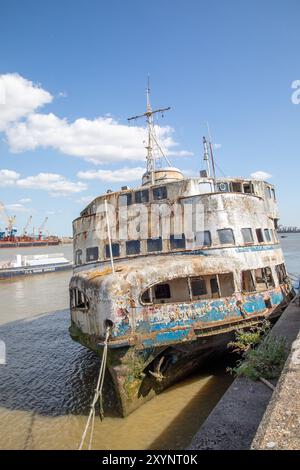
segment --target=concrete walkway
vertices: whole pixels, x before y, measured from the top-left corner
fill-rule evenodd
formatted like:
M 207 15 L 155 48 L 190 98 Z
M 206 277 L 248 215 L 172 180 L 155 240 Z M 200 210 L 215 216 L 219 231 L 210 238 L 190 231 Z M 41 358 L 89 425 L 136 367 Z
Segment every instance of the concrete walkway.
M 299 388 L 299 365 L 294 364 L 296 359 L 300 364 L 299 342 L 293 343 L 298 335 L 300 327 L 300 308 L 294 301 L 286 309 L 270 333 L 275 336 L 286 337 L 287 350 L 291 352 L 288 358 L 271 401 L 273 391 L 261 382 L 253 382 L 245 378 L 237 378 L 232 384 L 194 437 L 189 449 L 202 450 L 206 449 L 217 450 L 244 450 L 252 448 L 258 449 L 267 448 L 300 448 L 299 441 L 299 421 L 300 417 L 299 410 L 300 403 Z M 272 434 L 273 426 L 277 426 L 276 439 Z M 264 414 L 270 401 L 270 406 L 265 416 Z
M 300 450 L 300 331 L 297 338 L 292 344 L 291 351 L 285 365 L 272 397 L 261 422 L 251 447 L 253 449 L 296 450 Z M 300 316 L 300 308 L 294 304 L 289 309 L 290 313 L 294 310 L 296 315 Z

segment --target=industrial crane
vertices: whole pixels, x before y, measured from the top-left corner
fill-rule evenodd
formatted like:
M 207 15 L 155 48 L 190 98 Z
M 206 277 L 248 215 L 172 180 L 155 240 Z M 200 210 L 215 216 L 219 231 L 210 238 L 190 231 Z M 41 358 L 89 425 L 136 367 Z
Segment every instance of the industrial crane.
M 0 200 L 0 213 L 1 211 L 4 215 L 7 225 L 7 227 L 5 228 L 7 235 L 8 239 L 10 240 L 14 239 L 16 232 L 17 231 L 13 228 L 15 220 L 16 220 L 16 216 L 9 216 L 3 203 Z
M 32 220 L 32 217 L 31 214 L 27 221 L 24 227 L 23 232 L 23 236 L 26 237 L 27 235 L 27 231 L 30 224 Z
M 38 232 L 38 240 L 41 240 L 42 238 L 43 230 L 48 220 L 48 217 L 46 217 L 43 222 L 41 226 L 39 227 Z

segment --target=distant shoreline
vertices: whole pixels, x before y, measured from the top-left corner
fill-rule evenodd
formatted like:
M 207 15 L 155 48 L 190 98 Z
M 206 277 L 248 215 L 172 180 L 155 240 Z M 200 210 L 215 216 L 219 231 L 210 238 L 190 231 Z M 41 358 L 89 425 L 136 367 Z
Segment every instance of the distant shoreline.
M 282 231 L 277 231 L 278 234 L 283 234 L 296 233 L 300 233 L 300 230 L 288 230 L 284 231 L 280 230 Z

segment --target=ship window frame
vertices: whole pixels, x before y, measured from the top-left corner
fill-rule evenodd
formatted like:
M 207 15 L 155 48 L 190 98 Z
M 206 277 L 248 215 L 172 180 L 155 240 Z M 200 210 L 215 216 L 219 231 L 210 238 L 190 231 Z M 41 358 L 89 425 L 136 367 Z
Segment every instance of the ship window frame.
M 264 243 L 264 237 L 262 228 L 256 228 L 255 231 L 258 244 L 259 243 Z
M 149 190 L 147 189 L 143 189 L 145 190 L 139 190 L 134 192 L 134 200 L 136 204 L 141 204 L 150 202 L 149 201 Z M 145 196 L 146 194 L 146 198 Z
M 233 272 L 228 271 L 230 272 L 219 273 L 218 272 L 217 277 L 219 292 L 220 298 L 223 298 L 230 297 L 234 294 L 236 289 L 235 284 Z M 225 276 L 230 277 L 229 282 L 231 283 L 227 283 L 226 288 L 224 283 L 222 282 L 225 277 Z M 225 289 L 230 289 L 230 292 L 225 292 Z
M 209 247 L 212 245 L 212 241 L 211 232 L 208 230 L 203 230 L 201 231 L 197 231 L 195 234 L 194 241 L 195 239 L 195 244 L 198 246 L 205 247 Z M 201 243 L 201 237 L 203 237 L 203 243 Z M 206 237 L 208 238 L 206 241 Z
M 140 303 L 143 305 L 149 305 L 153 304 L 153 300 L 152 289 L 153 288 L 149 287 L 141 294 L 140 299 Z M 149 295 L 148 297 L 149 301 L 147 301 L 147 300 L 144 296 L 147 292 Z
M 127 240 L 126 243 L 126 256 L 128 256 L 137 255 L 141 253 L 141 244 L 140 240 Z M 129 252 L 129 246 L 136 246 L 136 250 L 133 251 L 135 252 Z
M 254 243 L 253 231 L 252 228 L 248 227 L 243 227 L 245 228 L 241 228 L 241 233 L 243 238 L 244 244 L 249 245 Z M 246 239 L 245 235 L 246 233 L 251 236 L 251 241 L 247 240 Z M 248 232 L 245 232 L 246 231 Z
M 287 274 L 286 270 L 285 263 L 281 263 L 277 265 L 275 265 L 275 271 L 277 276 L 278 282 L 279 284 L 283 284 L 286 283 Z
M 231 192 L 233 192 L 242 193 L 243 191 L 242 187 L 242 183 L 240 182 L 231 182 Z
M 263 269 L 265 270 L 265 274 L 267 281 L 268 288 L 274 288 L 275 286 L 275 282 L 271 267 L 269 266 L 267 266 Z
M 133 204 L 133 201 L 132 192 L 127 192 L 129 193 L 121 193 L 119 196 L 119 206 L 121 207 L 129 206 Z M 123 199 L 125 201 L 126 203 L 123 203 Z M 126 201 L 125 200 L 126 198 Z
M 223 245 L 235 245 L 235 239 L 234 232 L 232 228 L 225 228 L 217 230 L 220 244 Z M 224 232 L 230 232 L 232 236 L 232 241 L 222 241 L 222 235 L 226 233 Z
M 211 297 L 212 299 L 217 298 L 221 298 L 221 292 L 219 282 L 218 274 L 215 275 L 210 277 L 209 281 Z M 213 287 L 213 283 L 215 283 L 214 289 Z M 216 293 L 216 297 L 215 295 Z
M 270 232 L 268 228 L 265 228 L 264 231 L 264 237 L 266 242 L 271 242 L 272 240 L 271 241 L 271 236 Z
M 175 250 L 186 249 L 186 241 L 185 234 L 183 233 L 181 234 L 171 234 L 170 237 L 170 250 Z
M 165 282 L 161 283 L 160 283 L 153 286 L 154 292 L 154 301 L 158 300 L 161 301 L 169 299 L 171 299 L 171 289 L 169 283 Z M 157 289 L 158 289 L 161 288 L 162 292 L 157 297 Z M 164 290 L 165 288 L 165 292 Z
M 250 182 L 244 182 L 242 185 L 242 192 L 245 194 L 253 194 L 254 190 L 253 192 L 253 184 Z M 247 187 L 250 190 L 246 190 Z
M 112 250 L 112 254 L 113 258 L 117 258 L 120 257 L 120 243 L 118 242 L 114 242 L 112 243 L 111 244 Z M 106 244 L 104 248 L 105 256 L 105 258 L 110 258 L 110 251 L 109 244 Z M 117 250 L 117 254 L 116 255 L 115 250 Z
M 266 186 L 266 192 L 267 198 L 271 199 L 272 195 L 271 194 L 271 188 L 270 186 Z
M 264 274 L 264 268 L 257 268 L 253 270 L 254 272 L 255 285 L 256 289 L 257 292 L 261 292 L 267 290 L 268 288 L 268 286 L 266 278 Z M 258 271 L 261 271 L 261 276 L 257 275 Z M 261 288 L 262 285 L 264 285 L 264 288 Z
M 147 241 L 147 252 L 150 253 L 157 252 L 161 252 L 163 249 L 162 237 L 156 237 L 154 238 L 148 238 Z M 158 244 L 158 246 L 153 249 L 149 249 L 149 248 L 152 243 L 154 246 L 156 241 Z
M 275 283 L 273 274 L 271 268 L 268 266 L 264 266 L 266 267 L 257 268 L 253 270 L 254 272 L 254 277 L 255 281 L 256 289 L 257 292 L 261 292 L 270 288 L 274 288 L 275 287 Z M 259 283 L 258 281 L 258 277 L 256 273 L 260 270 L 261 270 L 261 275 Z M 261 285 L 262 285 L 263 283 L 266 287 L 263 289 L 257 287 Z
M 278 243 L 278 239 L 277 232 L 275 229 L 271 229 L 273 237 L 274 242 L 277 243 Z
M 89 301 L 84 292 L 81 291 L 77 288 L 71 288 L 70 291 L 70 304 L 71 310 L 75 310 L 74 309 L 82 311 L 88 311 L 90 306 Z
M 196 300 L 205 297 L 206 299 L 209 293 L 207 287 L 207 278 L 206 280 L 204 276 L 190 276 L 188 279 L 190 290 L 190 299 L 192 300 Z M 201 292 L 199 293 L 195 293 L 193 288 L 193 284 L 198 283 L 196 282 L 201 282 L 205 289 Z
M 98 246 L 93 246 L 95 247 L 90 247 L 86 248 L 86 262 L 93 262 L 98 260 L 99 258 L 99 250 Z M 95 252 L 95 258 L 93 255 L 91 259 L 91 253 Z
M 168 195 L 167 186 L 158 186 L 152 189 L 153 200 L 163 200 L 168 198 Z
M 255 279 L 253 274 L 253 270 L 249 269 L 251 270 L 242 270 L 241 273 L 241 288 L 242 292 L 247 293 L 252 293 L 256 291 L 256 284 Z M 248 290 L 245 282 L 244 275 L 245 274 L 249 275 L 249 286 L 251 283 L 252 289 L 252 291 L 249 287 Z
M 79 265 L 78 266 L 83 264 L 82 258 L 83 250 L 81 249 L 77 249 L 75 252 L 75 265 Z

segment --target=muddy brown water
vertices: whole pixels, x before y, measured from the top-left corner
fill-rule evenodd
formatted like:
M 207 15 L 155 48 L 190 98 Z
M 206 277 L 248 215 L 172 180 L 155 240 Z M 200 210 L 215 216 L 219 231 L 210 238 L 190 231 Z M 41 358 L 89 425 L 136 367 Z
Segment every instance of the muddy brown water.
M 69 336 L 68 284 L 71 272 L 62 272 L 9 281 L 0 281 L 0 340 L 6 345 L 6 365 L 0 365 L 0 449 L 77 449 L 84 429 L 99 367 L 99 360 L 96 355 L 71 340 Z M 96 418 L 93 449 L 182 449 L 188 446 L 193 436 L 233 380 L 226 372 L 226 358 L 201 369 L 197 373 L 160 394 L 124 419 L 110 412 L 102 422 Z M 300 237 L 283 240 L 284 248 L 293 263 L 296 270 L 295 253 L 299 256 Z M 62 247 L 41 248 L 18 250 L 18 253 L 63 252 L 71 260 L 72 245 Z M 0 250 L 0 260 L 6 260 L 13 254 L 13 250 Z

